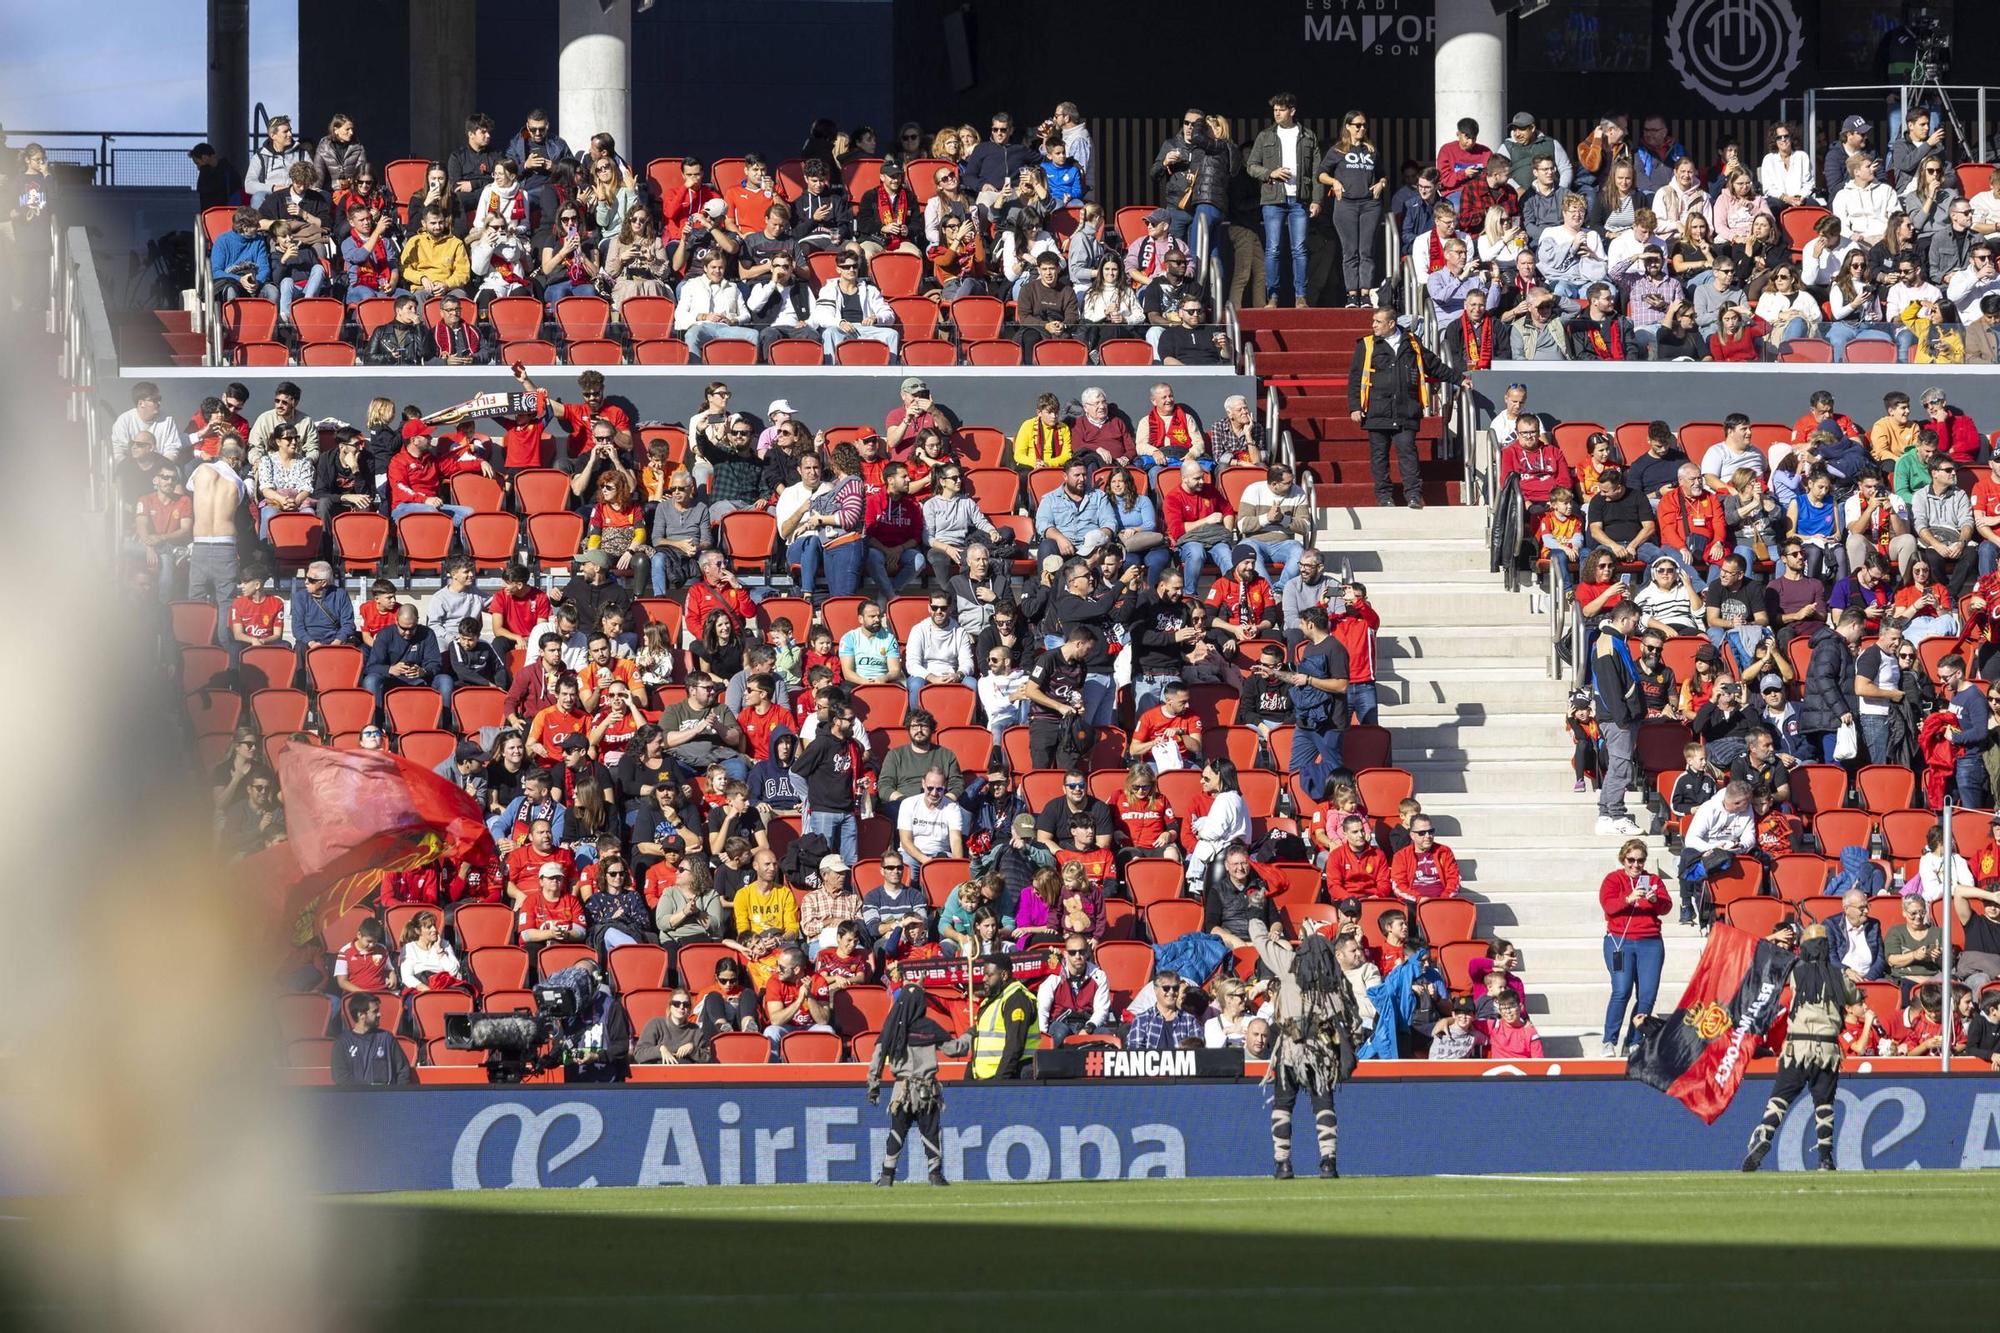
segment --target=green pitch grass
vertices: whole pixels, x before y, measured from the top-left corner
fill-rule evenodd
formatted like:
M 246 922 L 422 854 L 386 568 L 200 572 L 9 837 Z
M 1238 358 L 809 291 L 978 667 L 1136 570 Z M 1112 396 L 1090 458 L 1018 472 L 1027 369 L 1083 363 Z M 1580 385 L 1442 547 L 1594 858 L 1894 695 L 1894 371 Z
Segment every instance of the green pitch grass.
M 346 1255 L 374 1248 L 405 1275 L 403 1294 L 388 1306 L 361 1306 L 399 1327 L 507 1329 L 791 1326 L 817 1333 L 921 1327 L 1137 1329 L 1307 1329 L 1355 1319 L 1372 1328 L 1589 1329 L 1609 1315 L 1614 1333 L 1658 1327 L 1700 1333 L 1747 1328 L 2000 1327 L 2000 1263 L 1995 1256 L 2000 1176 L 1966 1173 L 1781 1174 L 1669 1174 L 1560 1177 L 1129 1181 L 1084 1184 L 843 1186 L 397 1194 L 332 1203 Z

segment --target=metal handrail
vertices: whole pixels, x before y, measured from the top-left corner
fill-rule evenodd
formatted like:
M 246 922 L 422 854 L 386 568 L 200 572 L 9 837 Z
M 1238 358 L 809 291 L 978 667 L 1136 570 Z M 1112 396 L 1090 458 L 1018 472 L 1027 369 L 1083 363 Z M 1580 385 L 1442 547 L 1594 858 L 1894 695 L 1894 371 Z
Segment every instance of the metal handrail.
M 1894 95 L 1903 118 L 1907 119 L 1911 88 L 1906 84 L 1829 85 L 1807 89 L 1798 100 L 1803 109 L 1799 118 L 1806 138 L 1805 148 L 1810 166 L 1817 170 L 1821 154 L 1818 132 L 1821 113 L 1819 103 L 1821 98 L 1830 95 L 1830 100 L 1851 102 L 1865 95 L 1885 104 Z M 2000 90 L 1987 85 L 1956 85 L 1938 84 L 1935 89 L 1945 95 L 1971 94 L 1975 104 L 1975 132 L 1971 143 L 1961 143 L 1956 147 L 1969 155 L 1968 160 L 1978 160 L 1988 147 L 1988 92 Z M 1786 98 L 1780 102 L 1780 116 L 1788 119 L 1794 99 Z M 1838 183 L 1828 182 L 1826 188 L 1830 194 Z M 1920 94 L 1929 89 L 1917 89 Z

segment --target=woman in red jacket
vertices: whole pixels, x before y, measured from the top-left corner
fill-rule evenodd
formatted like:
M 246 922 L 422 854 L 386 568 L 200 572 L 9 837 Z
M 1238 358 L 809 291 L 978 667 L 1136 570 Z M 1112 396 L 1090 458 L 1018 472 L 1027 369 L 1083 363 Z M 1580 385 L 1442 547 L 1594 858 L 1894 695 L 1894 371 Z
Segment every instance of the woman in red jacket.
M 1633 1001 L 1631 1036 L 1636 1037 L 1636 1020 L 1652 1013 L 1665 957 L 1659 918 L 1671 907 L 1671 898 L 1660 876 L 1646 870 L 1648 851 L 1645 841 L 1634 837 L 1620 847 L 1620 868 L 1607 875 L 1600 887 L 1600 903 L 1606 919 L 1604 955 L 1612 986 L 1603 1033 L 1603 1058 L 1622 1059 L 1626 1051 L 1620 1035 L 1626 1028 L 1627 1003 Z
M 1724 307 L 1718 318 L 1718 332 L 1710 336 L 1709 343 L 1710 356 L 1713 361 L 1723 363 L 1754 363 L 1762 360 L 1762 346 L 1759 338 L 1753 330 L 1747 326 L 1741 313 L 1736 307 Z

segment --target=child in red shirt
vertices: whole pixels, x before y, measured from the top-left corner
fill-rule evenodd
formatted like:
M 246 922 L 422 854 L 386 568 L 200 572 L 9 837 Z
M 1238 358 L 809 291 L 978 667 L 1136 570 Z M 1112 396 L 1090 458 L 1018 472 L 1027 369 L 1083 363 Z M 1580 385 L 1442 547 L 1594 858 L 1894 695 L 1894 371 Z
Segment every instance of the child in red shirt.
M 803 660 L 803 668 L 809 681 L 815 667 L 824 667 L 837 674 L 840 665 L 834 637 L 829 627 L 816 624 L 810 631 L 807 650 Z
M 239 595 L 231 601 L 228 620 L 230 634 L 234 643 L 244 647 L 258 647 L 283 642 L 282 634 L 285 614 L 285 603 L 273 593 L 264 590 L 265 575 L 254 566 L 244 569 L 238 581 Z
M 390 580 L 378 578 L 370 585 L 370 601 L 359 608 L 357 618 L 363 643 L 371 646 L 377 634 L 395 623 L 399 607 L 396 586 Z
M 1096 847 L 1094 827 L 1086 818 L 1074 821 L 1069 831 L 1073 843 L 1056 851 L 1056 862 L 1059 873 L 1072 864 L 1079 864 L 1092 886 L 1101 893 L 1106 891 L 1115 874 L 1115 854 L 1113 849 Z

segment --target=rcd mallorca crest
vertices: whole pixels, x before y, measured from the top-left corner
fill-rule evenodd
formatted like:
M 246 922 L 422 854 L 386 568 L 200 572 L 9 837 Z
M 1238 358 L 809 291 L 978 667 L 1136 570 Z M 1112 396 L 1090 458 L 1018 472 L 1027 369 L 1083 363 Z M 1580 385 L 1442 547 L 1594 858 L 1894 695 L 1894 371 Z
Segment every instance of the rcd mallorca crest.
M 1792 0 L 1678 0 L 1668 21 L 1666 39 L 1671 63 L 1686 87 L 1701 94 L 1720 112 L 1749 111 L 1783 89 L 1800 62 L 1803 40 L 1801 24 Z

